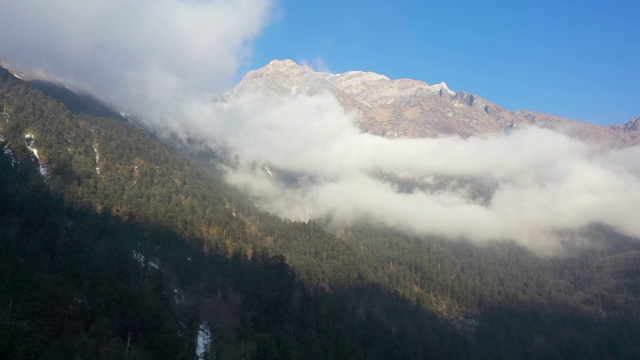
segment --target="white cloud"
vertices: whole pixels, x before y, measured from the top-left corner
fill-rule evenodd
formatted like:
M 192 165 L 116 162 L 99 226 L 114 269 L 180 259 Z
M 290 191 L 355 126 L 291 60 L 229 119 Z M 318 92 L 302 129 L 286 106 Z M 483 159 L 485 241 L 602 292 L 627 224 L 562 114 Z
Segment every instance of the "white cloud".
M 331 72 L 324 58 L 320 57 L 315 57 L 310 60 L 308 60 L 304 58 L 299 61 L 299 62 L 302 66 L 306 66 L 312 69 L 317 72 L 324 72 L 331 73 Z
M 531 127 L 509 135 L 499 134 L 482 138 L 390 139 L 360 133 L 353 124 L 353 116 L 344 112 L 337 101 L 329 93 L 313 96 L 244 97 L 231 104 L 207 105 L 208 121 L 187 125 L 205 138 L 226 139 L 241 157 L 241 166 L 230 171 L 227 180 L 247 190 L 268 210 L 295 220 L 304 220 L 311 207 L 314 216 L 328 216 L 341 226 L 360 220 L 374 221 L 418 234 L 431 234 L 456 239 L 462 238 L 482 242 L 497 240 L 512 240 L 539 251 L 548 251 L 559 248 L 559 233 L 583 229 L 594 223 L 605 224 L 626 235 L 640 237 L 640 224 L 636 219 L 640 209 L 640 169 L 637 164 L 640 148 L 605 151 L 552 131 Z M 435 177 L 461 179 L 458 187 L 418 188 L 411 193 L 399 191 L 397 185 L 379 178 L 380 170 L 403 175 L 405 179 L 426 182 Z M 281 171 L 295 173 L 303 180 L 295 186 L 286 186 L 270 179 L 269 175 L 258 164 L 268 164 Z M 484 203 L 472 195 L 474 182 L 495 185 Z
M 166 115 L 185 99 L 210 94 L 229 86 L 240 64 L 251 51 L 251 42 L 259 33 L 270 15 L 274 1 L 266 0 L 85 0 L 21 0 L 0 2 L 0 11 L 3 15 L 0 25 L 0 56 L 13 66 L 28 70 L 39 69 L 77 87 L 91 91 L 100 97 L 129 110 L 157 118 Z
M 309 215 L 330 217 L 340 226 L 363 220 L 378 222 L 418 234 L 434 234 L 455 239 L 464 238 L 479 242 L 510 239 L 537 250 L 558 247 L 558 232 L 581 229 L 593 223 L 603 223 L 629 236 L 640 237 L 640 172 L 640 148 L 604 151 L 550 131 L 535 128 L 483 138 L 388 139 L 360 133 L 353 123 L 353 114 L 346 114 L 332 95 L 285 97 L 243 97 L 231 104 L 211 102 L 211 94 L 228 86 L 240 64 L 251 51 L 251 44 L 273 12 L 274 0 L 181 0 L 25 0 L 0 2 L 0 57 L 24 69 L 41 69 L 124 108 L 160 122 L 162 126 L 226 144 L 236 150 L 241 162 L 237 168 L 229 169 L 227 180 L 248 190 L 267 209 L 291 219 L 304 219 Z M 299 176 L 298 183 L 291 187 L 272 180 L 259 164 L 265 164 Z M 400 191 L 397 184 L 382 180 L 380 170 L 420 184 L 412 193 Z M 457 179 L 458 186 L 426 186 L 442 178 Z M 492 185 L 490 192 L 480 185 L 480 197 L 476 183 Z M 326 67 L 323 62 L 314 60 L 316 66 Z

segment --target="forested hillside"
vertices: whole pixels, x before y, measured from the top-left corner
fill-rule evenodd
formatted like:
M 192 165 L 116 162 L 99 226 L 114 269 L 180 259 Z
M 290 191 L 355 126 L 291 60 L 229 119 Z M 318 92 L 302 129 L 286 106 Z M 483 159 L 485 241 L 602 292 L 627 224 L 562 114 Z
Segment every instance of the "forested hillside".
M 224 182 L 221 170 L 203 157 L 176 150 L 143 128 L 119 119 L 99 117 L 109 113 L 92 111 L 96 106 L 82 105 L 83 97 L 52 97 L 0 69 L 0 146 L 4 152 L 0 155 L 0 358 L 105 358 L 153 359 L 160 358 L 274 359 L 569 358 L 640 358 L 640 244 L 597 225 L 587 231 L 596 245 L 569 249 L 564 257 L 540 257 L 512 244 L 496 243 L 483 246 L 434 238 L 413 237 L 371 223 L 336 229 L 321 221 L 290 222 L 258 210 L 244 194 Z M 213 339 L 207 347 L 198 346 L 197 338 Z

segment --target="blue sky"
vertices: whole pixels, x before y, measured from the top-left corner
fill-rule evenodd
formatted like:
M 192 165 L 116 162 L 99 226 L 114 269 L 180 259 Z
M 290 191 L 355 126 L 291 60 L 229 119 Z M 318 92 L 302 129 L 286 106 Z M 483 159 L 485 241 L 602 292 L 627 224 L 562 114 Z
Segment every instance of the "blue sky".
M 364 70 L 382 73 L 392 78 L 411 78 L 433 83 L 445 81 L 453 91 L 464 90 L 481 96 L 511 110 L 528 109 L 605 125 L 625 122 L 640 115 L 640 1 L 627 0 L 483 1 L 432 1 L 332 0 L 318 1 L 280 0 L 278 12 L 254 44 L 254 53 L 246 70 L 263 66 L 271 60 L 289 58 L 337 73 L 352 70 Z

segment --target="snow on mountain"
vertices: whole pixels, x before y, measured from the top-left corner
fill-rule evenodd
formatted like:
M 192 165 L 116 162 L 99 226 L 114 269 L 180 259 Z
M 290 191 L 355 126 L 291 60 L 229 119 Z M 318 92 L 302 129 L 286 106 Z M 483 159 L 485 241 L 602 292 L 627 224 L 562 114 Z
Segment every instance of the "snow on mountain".
M 215 358 L 215 354 L 212 350 L 212 336 L 211 331 L 208 325 L 205 321 L 201 321 L 199 325 L 196 341 L 196 359 L 200 360 L 201 359 Z
M 14 168 L 19 162 L 16 158 L 12 150 L 7 143 L 5 139 L 1 134 L 0 137 L 0 148 L 2 148 L 2 154 L 7 157 L 9 158 L 10 162 L 12 168 Z
M 43 178 L 49 178 L 49 171 L 41 159 L 39 155 L 38 151 L 33 145 L 35 139 L 33 134 L 29 133 L 24 136 L 25 145 L 32 154 L 36 160 L 38 164 L 38 169 L 40 173 Z
M 100 156 L 98 150 L 98 145 L 97 143 L 93 145 L 93 149 L 95 154 L 95 170 L 98 175 L 100 175 L 100 165 L 99 167 Z

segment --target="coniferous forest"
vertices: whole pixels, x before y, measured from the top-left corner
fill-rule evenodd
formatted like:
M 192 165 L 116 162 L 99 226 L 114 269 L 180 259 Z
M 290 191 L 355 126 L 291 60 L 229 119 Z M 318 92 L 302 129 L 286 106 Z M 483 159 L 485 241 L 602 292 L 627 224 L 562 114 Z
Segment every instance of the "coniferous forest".
M 374 224 L 363 223 L 347 228 L 335 228 L 327 221 L 292 222 L 260 210 L 242 192 L 224 182 L 222 170 L 210 161 L 216 154 L 194 152 L 173 145 L 148 130 L 122 118 L 97 102 L 47 85 L 26 83 L 0 68 L 0 324 L 0 359 L 515 359 L 640 359 L 640 243 L 596 224 L 589 230 L 594 246 L 570 248 L 562 256 L 542 257 L 514 244 L 496 243 L 482 246 L 432 237 L 416 237 Z

